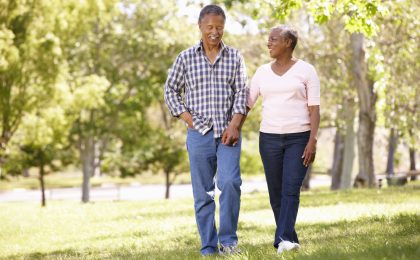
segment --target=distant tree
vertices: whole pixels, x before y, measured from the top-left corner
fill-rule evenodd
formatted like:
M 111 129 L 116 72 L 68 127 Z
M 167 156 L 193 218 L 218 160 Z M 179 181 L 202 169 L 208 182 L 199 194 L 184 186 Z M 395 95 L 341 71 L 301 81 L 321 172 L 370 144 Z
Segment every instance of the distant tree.
M 66 112 L 72 101 L 68 88 L 64 83 L 52 89 L 49 95 L 49 99 L 46 100 L 31 113 L 27 113 L 23 116 L 20 128 L 17 130 L 15 138 L 10 143 L 14 150 L 10 160 L 17 160 L 19 167 L 26 168 L 37 167 L 39 171 L 38 179 L 39 178 L 42 197 L 41 202 L 42 206 L 46 206 L 45 187 L 46 189 L 44 176 L 49 172 L 57 170 L 68 162 L 63 156 L 67 155 L 66 151 L 69 147 L 68 136 L 72 122 L 72 118 L 68 116 Z
M 0 1 L 0 8 L 0 122 L 0 171 L 6 161 L 10 151 L 8 145 L 21 124 L 25 114 L 30 113 L 48 99 L 48 94 L 52 89 L 61 70 L 62 52 L 59 38 L 54 33 L 54 27 L 61 18 L 55 15 L 60 10 L 55 2 L 43 0 L 31 0 L 27 1 Z
M 365 36 L 372 37 L 377 32 L 378 26 L 374 19 L 386 13 L 383 3 L 379 0 L 373 1 L 350 0 L 334 2 L 325 0 L 311 1 L 294 0 L 275 2 L 270 2 L 254 0 L 255 7 L 249 11 L 256 17 L 266 14 L 268 9 L 272 16 L 282 21 L 287 17 L 295 10 L 304 7 L 311 15 L 316 23 L 323 24 L 334 17 L 340 17 L 344 25 L 344 30 L 350 34 L 351 66 L 350 74 L 354 83 L 358 95 L 359 117 L 358 142 L 359 158 L 359 172 L 356 180 L 363 186 L 367 186 L 372 187 L 376 186 L 376 179 L 373 164 L 373 136 L 375 128 L 376 118 L 375 107 L 377 98 L 374 89 L 374 79 L 376 75 L 371 75 L 365 55 Z M 223 1 L 228 7 L 238 2 L 245 3 L 245 1 L 228 1 Z

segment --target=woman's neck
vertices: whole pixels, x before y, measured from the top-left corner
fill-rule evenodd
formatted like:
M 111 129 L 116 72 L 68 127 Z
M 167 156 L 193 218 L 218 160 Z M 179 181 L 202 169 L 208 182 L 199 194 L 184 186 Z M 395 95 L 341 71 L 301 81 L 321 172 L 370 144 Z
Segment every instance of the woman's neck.
M 276 56 L 275 62 L 277 65 L 282 66 L 288 65 L 291 61 L 295 60 L 295 59 L 292 54 L 293 53 L 286 53 L 286 54 L 278 56 L 277 58 Z

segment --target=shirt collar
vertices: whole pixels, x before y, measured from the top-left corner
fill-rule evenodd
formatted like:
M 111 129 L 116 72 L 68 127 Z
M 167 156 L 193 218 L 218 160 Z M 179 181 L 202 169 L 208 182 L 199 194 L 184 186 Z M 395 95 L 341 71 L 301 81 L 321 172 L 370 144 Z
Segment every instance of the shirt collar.
M 194 46 L 194 49 L 196 53 L 197 53 L 205 48 L 203 46 L 203 42 L 201 39 L 200 42 Z M 223 41 L 221 41 L 221 52 L 226 51 L 230 50 L 226 46 Z

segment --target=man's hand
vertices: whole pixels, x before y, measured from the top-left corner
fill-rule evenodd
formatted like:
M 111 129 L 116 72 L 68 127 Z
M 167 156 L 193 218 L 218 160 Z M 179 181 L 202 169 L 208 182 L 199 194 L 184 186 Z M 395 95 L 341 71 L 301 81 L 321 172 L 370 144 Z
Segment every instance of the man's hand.
M 240 134 L 240 130 L 236 127 L 231 124 L 229 124 L 229 125 L 222 135 L 222 144 L 229 146 L 235 146 L 239 139 Z
M 179 117 L 186 123 L 189 128 L 194 128 L 193 125 L 192 115 L 188 112 L 186 111 L 182 113 Z
M 224 132 L 221 139 L 222 143 L 223 144 L 229 146 L 235 146 L 239 140 L 241 128 L 246 118 L 246 116 L 241 114 L 234 114 L 232 119 L 227 128 Z
M 307 144 L 306 146 L 303 154 L 302 157 L 304 159 L 303 163 L 306 167 L 310 166 L 308 165 L 313 162 L 315 158 L 316 152 L 316 146 L 317 140 L 315 139 L 310 139 Z

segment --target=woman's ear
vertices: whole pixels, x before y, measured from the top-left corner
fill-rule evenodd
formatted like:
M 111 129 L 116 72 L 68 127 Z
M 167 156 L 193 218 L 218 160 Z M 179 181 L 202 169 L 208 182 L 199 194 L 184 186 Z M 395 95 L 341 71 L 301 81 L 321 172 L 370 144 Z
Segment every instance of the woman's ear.
M 292 43 L 292 40 L 290 39 L 286 39 L 286 45 L 288 48 L 291 47 Z

